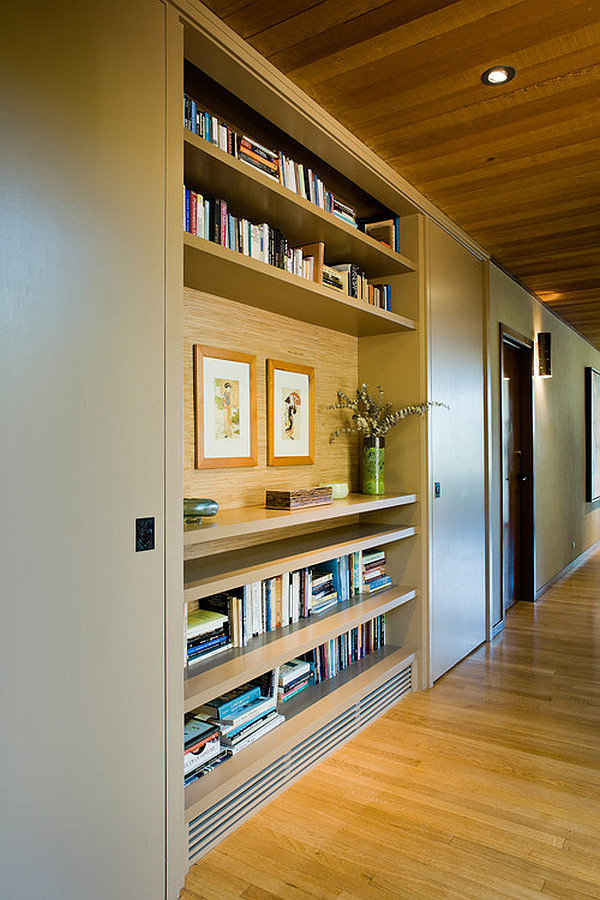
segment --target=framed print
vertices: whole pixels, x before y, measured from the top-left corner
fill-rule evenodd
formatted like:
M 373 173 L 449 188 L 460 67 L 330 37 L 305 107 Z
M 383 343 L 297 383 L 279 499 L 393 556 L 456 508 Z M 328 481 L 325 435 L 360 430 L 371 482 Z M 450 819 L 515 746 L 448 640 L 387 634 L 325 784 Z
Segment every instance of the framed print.
M 314 369 L 277 360 L 268 359 L 267 364 L 268 404 L 268 465 L 305 465 L 314 463 Z
M 213 468 L 253 466 L 257 465 L 256 361 L 256 356 L 198 345 L 194 345 L 194 378 L 196 441 L 196 468 Z
M 600 373 L 590 366 L 585 368 L 585 408 L 586 430 L 586 502 L 593 502 L 600 499 Z

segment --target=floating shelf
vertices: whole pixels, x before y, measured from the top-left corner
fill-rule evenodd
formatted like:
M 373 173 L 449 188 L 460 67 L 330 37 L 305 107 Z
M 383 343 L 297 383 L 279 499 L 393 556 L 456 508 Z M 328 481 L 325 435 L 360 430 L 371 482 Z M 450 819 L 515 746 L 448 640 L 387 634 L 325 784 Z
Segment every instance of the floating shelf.
M 417 595 L 414 588 L 403 586 L 393 586 L 388 589 L 372 595 L 364 594 L 338 604 L 323 614 L 311 616 L 284 628 L 280 628 L 252 639 L 246 647 L 234 649 L 187 666 L 184 689 L 185 693 L 184 710 L 187 713 L 245 681 L 253 678 L 365 622 L 411 601 Z
M 413 526 L 381 525 L 359 523 L 305 535 L 296 536 L 252 547 L 186 561 L 184 565 L 184 601 L 188 602 L 255 581 L 271 578 L 286 572 L 312 565 L 360 550 L 368 549 L 412 536 L 417 532 Z
M 255 506 L 219 511 L 217 516 L 204 519 L 200 526 L 186 526 L 184 536 L 184 544 L 187 549 L 205 543 L 229 538 L 233 538 L 270 530 L 320 522 L 337 518 L 398 507 L 415 503 L 417 499 L 416 494 L 392 495 L 376 497 L 360 494 L 350 494 L 346 499 L 333 501 L 330 505 L 291 510 L 268 509 L 263 506 Z
M 370 280 L 415 271 L 416 265 L 411 259 L 394 251 L 290 190 L 245 162 L 227 153 L 184 128 L 184 166 L 186 185 L 210 196 L 226 200 L 234 215 L 243 216 L 255 222 L 266 222 L 279 228 L 293 245 L 300 246 L 319 241 L 325 242 L 325 260 L 328 265 L 351 262 L 363 269 Z
M 366 302 L 353 299 L 324 285 L 318 284 L 194 235 L 184 233 L 184 286 L 240 302 L 253 307 L 356 336 L 366 336 L 415 330 L 415 324 L 411 319 L 371 306 Z
M 308 688 L 296 697 L 277 707 L 286 717 L 283 723 L 248 747 L 190 785 L 185 790 L 186 821 L 190 821 L 280 756 L 346 708 L 350 707 L 388 678 L 414 661 L 415 653 L 404 648 L 386 647 L 353 664 L 333 678 Z

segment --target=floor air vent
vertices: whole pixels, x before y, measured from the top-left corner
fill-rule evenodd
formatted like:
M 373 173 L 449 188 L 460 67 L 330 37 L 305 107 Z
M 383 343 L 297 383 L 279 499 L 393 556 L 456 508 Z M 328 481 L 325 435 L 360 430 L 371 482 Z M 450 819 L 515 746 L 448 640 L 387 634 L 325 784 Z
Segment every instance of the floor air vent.
M 247 818 L 316 763 L 324 758 L 370 723 L 412 689 L 412 666 L 409 664 L 384 683 L 339 714 L 298 744 L 248 780 L 217 803 L 189 822 L 188 827 L 188 854 L 190 865 L 218 843 Z

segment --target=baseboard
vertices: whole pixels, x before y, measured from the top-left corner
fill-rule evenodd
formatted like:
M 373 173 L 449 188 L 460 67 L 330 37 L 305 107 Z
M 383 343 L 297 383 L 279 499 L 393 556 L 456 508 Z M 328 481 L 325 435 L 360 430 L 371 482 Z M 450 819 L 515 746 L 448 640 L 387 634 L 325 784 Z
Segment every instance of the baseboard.
M 536 591 L 536 600 L 540 598 L 543 594 L 560 581 L 561 581 L 575 570 L 585 563 L 589 557 L 593 555 L 600 547 L 600 539 L 584 551 L 545 584 Z

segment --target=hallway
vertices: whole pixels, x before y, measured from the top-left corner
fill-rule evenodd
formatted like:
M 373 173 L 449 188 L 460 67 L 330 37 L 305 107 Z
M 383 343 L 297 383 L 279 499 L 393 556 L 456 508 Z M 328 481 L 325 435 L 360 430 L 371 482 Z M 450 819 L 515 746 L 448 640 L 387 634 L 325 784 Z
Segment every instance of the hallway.
M 306 898 L 361 900 L 452 898 L 459 900 L 554 898 L 581 900 L 600 897 L 600 550 L 582 566 L 551 589 L 535 605 L 519 603 L 508 613 L 506 632 L 476 651 L 440 680 L 433 690 L 412 695 L 284 792 L 191 869 L 181 900 L 302 900 Z

